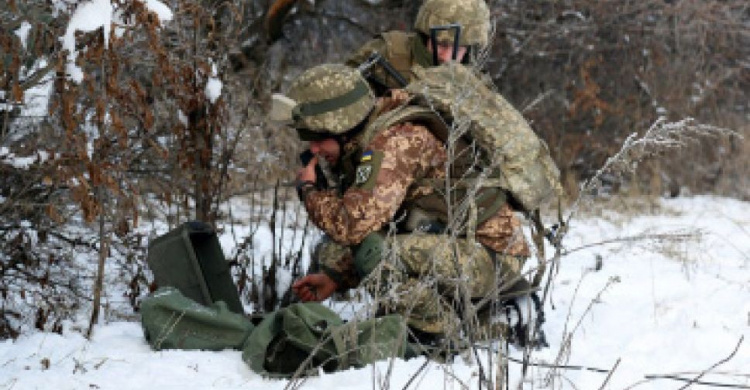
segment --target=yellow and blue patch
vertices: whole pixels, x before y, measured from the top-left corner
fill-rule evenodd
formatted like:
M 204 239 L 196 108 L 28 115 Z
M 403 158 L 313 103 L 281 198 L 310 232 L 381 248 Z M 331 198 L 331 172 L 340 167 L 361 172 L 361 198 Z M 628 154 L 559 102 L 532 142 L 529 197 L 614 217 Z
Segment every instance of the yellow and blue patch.
M 362 155 L 360 162 L 368 162 L 372 160 L 373 155 L 373 151 L 371 150 L 366 150 Z
M 354 185 L 360 189 L 371 190 L 375 187 L 379 170 L 384 156 L 383 152 L 381 151 L 366 150 L 362 155 L 359 163 L 356 168 Z

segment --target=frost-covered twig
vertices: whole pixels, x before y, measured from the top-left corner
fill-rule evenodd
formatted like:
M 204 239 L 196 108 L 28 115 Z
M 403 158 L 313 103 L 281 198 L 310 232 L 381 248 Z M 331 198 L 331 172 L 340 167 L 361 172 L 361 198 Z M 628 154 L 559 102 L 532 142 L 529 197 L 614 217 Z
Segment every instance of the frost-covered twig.
M 508 357 L 508 360 L 514 363 L 521 364 L 527 364 L 531 366 L 543 368 L 551 368 L 563 370 L 584 371 L 611 374 L 620 361 L 619 358 L 613 369 L 606 369 L 588 366 L 578 365 L 567 365 L 553 364 L 541 362 L 535 362 L 527 363 L 520 359 Z M 738 384 L 733 384 L 709 381 L 704 381 L 680 377 L 676 374 L 654 374 L 654 375 L 645 375 L 646 380 L 638 383 L 643 383 L 650 380 L 659 379 L 666 379 L 687 382 L 694 384 L 702 385 L 725 388 L 750 389 L 750 386 Z M 477 348 L 489 348 L 485 346 L 477 346 Z M 632 386 L 627 389 L 635 388 Z
M 591 248 L 592 247 L 601 246 L 614 243 L 619 243 L 641 241 L 651 240 L 658 241 L 685 241 L 685 242 L 699 238 L 703 234 L 699 231 L 694 232 L 682 233 L 678 232 L 657 234 L 647 234 L 625 237 L 620 237 L 612 239 L 600 241 L 595 243 L 586 244 L 576 248 L 565 250 L 562 252 L 562 256 L 566 256 L 578 251 Z
M 671 375 L 651 375 L 645 377 L 648 379 L 666 379 L 687 382 L 689 382 L 687 386 L 694 384 L 709 386 L 717 388 L 721 387 L 722 388 L 750 389 L 750 386 L 744 385 L 732 384 L 724 383 L 709 381 L 703 381 L 685 378 L 677 376 Z
M 692 142 L 696 142 L 701 138 L 708 137 L 731 136 L 742 138 L 742 136 L 734 131 L 724 128 L 698 123 L 693 118 L 688 118 L 675 122 L 669 122 L 662 117 L 652 124 L 645 134 L 639 137 L 636 133 L 631 134 L 624 142 L 620 150 L 606 161 L 604 165 L 588 180 L 581 187 L 580 195 L 569 209 L 566 224 L 576 215 L 584 202 L 591 199 L 589 195 L 601 186 L 601 179 L 605 174 L 618 176 L 627 173 L 633 173 L 643 159 L 668 151 L 684 147 Z
M 564 335 L 562 344 L 556 360 L 556 364 L 569 358 L 570 350 L 573 337 L 581 325 L 583 320 L 590 311 L 595 303 L 600 301 L 602 296 L 609 288 L 612 284 L 621 282 L 620 281 L 619 277 L 610 277 L 606 284 L 590 302 L 570 332 L 567 331 L 571 313 L 572 303 L 569 306 L 568 317 L 566 318 L 565 325 L 563 332 Z M 548 374 L 544 383 L 551 383 L 552 377 L 556 375 L 556 370 L 552 369 Z M 574 294 L 574 299 L 577 294 L 580 283 Z

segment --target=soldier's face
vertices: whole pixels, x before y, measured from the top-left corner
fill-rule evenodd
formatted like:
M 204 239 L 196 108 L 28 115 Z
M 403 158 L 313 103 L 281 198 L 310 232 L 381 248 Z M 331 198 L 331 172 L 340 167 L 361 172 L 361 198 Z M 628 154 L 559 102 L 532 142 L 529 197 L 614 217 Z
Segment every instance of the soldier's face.
M 437 56 L 439 64 L 443 64 L 447 62 L 452 61 L 453 51 L 454 46 L 452 42 L 448 41 L 439 41 L 436 46 L 437 48 Z M 467 50 L 467 46 L 459 46 L 456 56 L 456 61 L 461 62 L 466 54 Z M 431 54 L 433 51 L 433 46 L 431 41 L 428 37 L 427 46 L 428 50 Z
M 327 162 L 333 166 L 337 163 L 341 153 L 340 144 L 333 138 L 327 138 L 317 141 L 310 141 L 309 145 L 310 151 L 314 154 L 324 158 Z

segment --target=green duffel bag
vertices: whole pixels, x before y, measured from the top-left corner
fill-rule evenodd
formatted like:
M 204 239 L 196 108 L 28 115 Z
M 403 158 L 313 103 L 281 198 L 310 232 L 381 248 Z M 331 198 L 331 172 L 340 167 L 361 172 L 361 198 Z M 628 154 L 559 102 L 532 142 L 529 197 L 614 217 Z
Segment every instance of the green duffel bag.
M 405 322 L 401 316 L 395 315 L 345 323 L 336 313 L 318 303 L 311 302 L 294 304 L 267 315 L 256 328 L 244 344 L 242 358 L 253 371 L 268 376 L 290 377 L 296 374 L 304 375 L 315 374 L 319 367 L 328 372 L 362 366 L 375 361 L 394 357 L 401 358 L 407 357 L 407 330 Z
M 184 296 L 175 287 L 162 287 L 142 301 L 141 307 L 141 322 L 146 340 L 154 350 L 170 349 L 205 350 L 240 349 L 255 327 L 245 316 L 232 312 L 222 300 L 207 306 L 202 305 Z

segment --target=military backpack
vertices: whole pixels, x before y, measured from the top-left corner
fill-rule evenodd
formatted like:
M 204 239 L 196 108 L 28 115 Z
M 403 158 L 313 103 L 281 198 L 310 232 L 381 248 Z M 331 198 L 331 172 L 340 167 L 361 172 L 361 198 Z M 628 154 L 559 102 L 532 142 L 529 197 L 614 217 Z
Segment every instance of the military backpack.
M 418 79 L 405 88 L 414 96 L 414 103 L 438 112 L 448 126 L 432 129 L 439 138 L 450 145 L 458 140 L 466 142 L 468 149 L 457 147 L 454 153 L 474 152 L 478 161 L 472 167 L 476 183 L 480 187 L 498 187 L 506 190 L 517 207 L 522 211 L 528 212 L 536 210 L 545 202 L 563 194 L 559 179 L 559 171 L 551 157 L 546 143 L 538 137 L 521 114 L 499 94 L 491 90 L 487 82 L 472 70 L 459 64 L 451 64 L 425 69 L 415 69 Z
M 516 209 L 530 215 L 544 203 L 562 195 L 558 169 L 551 157 L 547 145 L 534 132 L 519 112 L 499 94 L 495 93 L 481 77 L 463 65 L 452 63 L 426 69 L 414 67 L 417 79 L 404 88 L 410 96 L 409 102 L 378 117 L 368 125 L 358 142 L 366 146 L 381 130 L 406 121 L 423 124 L 446 145 L 449 159 L 448 179 L 420 179 L 417 184 L 434 187 L 434 193 L 411 201 L 405 207 L 409 212 L 408 221 L 421 216 L 432 222 L 436 217 L 441 224 L 457 232 L 465 232 L 479 225 L 494 215 L 504 204 L 509 203 Z M 411 227 L 420 226 L 420 222 L 407 222 Z

